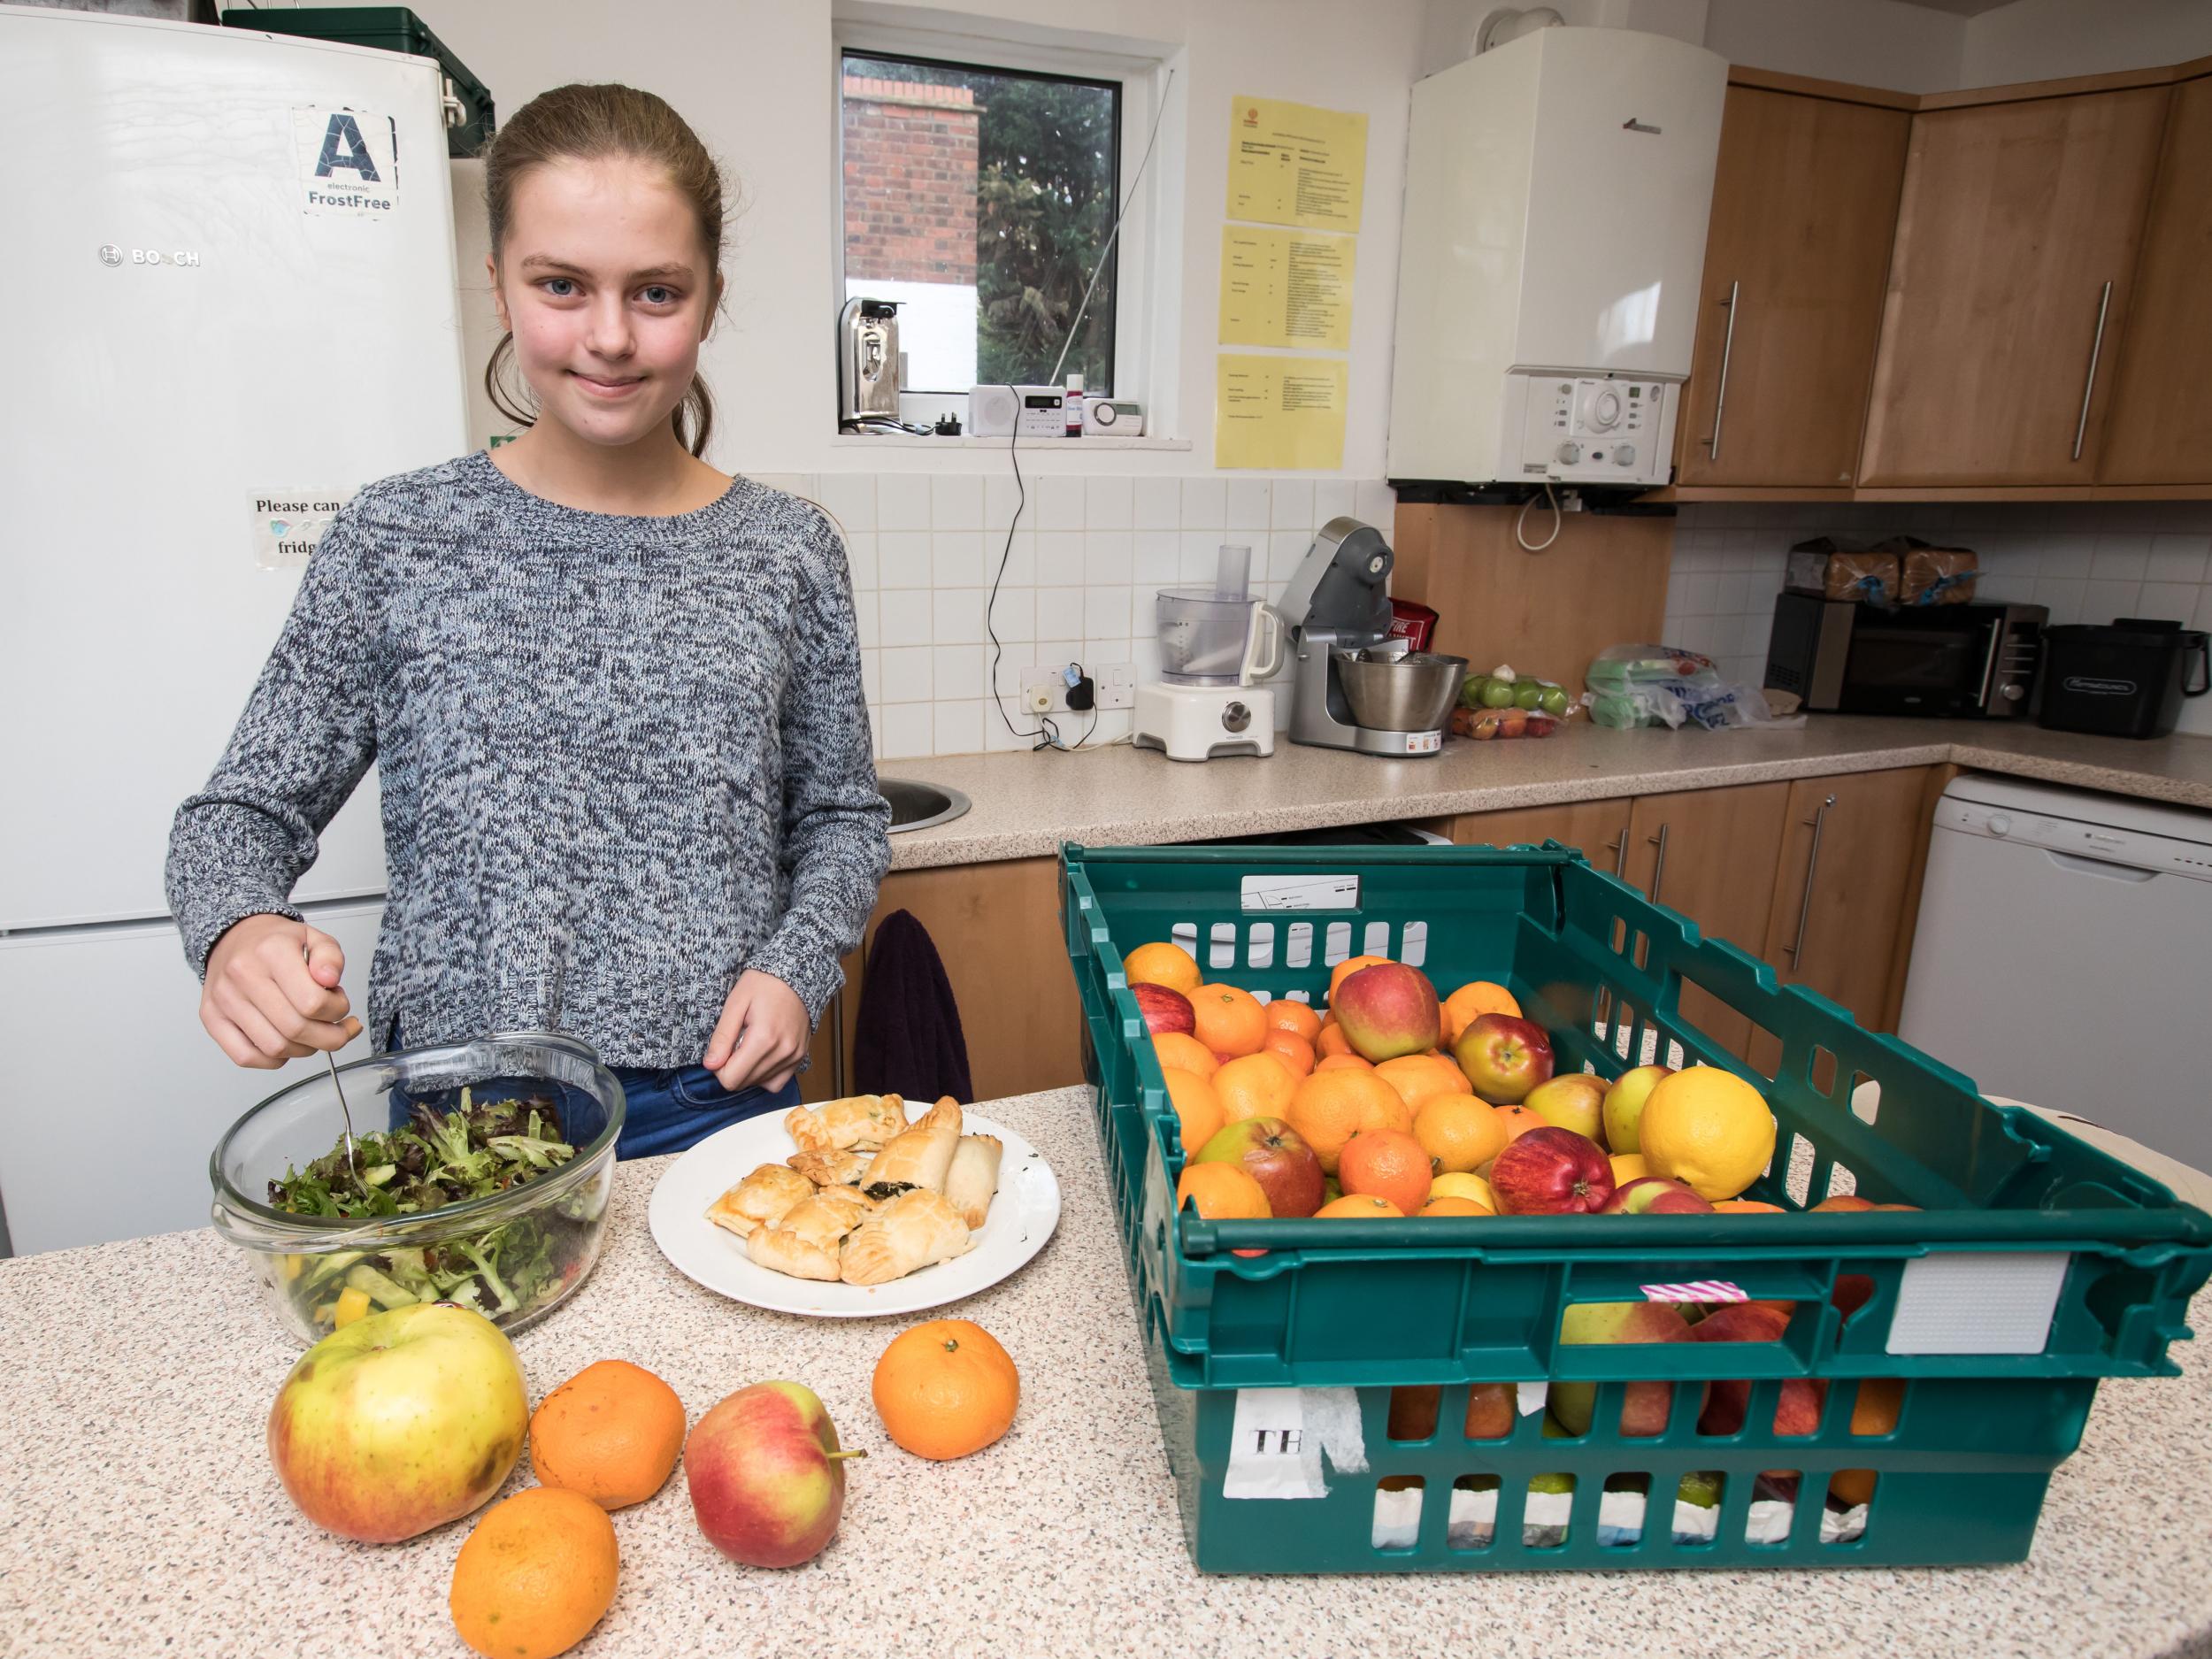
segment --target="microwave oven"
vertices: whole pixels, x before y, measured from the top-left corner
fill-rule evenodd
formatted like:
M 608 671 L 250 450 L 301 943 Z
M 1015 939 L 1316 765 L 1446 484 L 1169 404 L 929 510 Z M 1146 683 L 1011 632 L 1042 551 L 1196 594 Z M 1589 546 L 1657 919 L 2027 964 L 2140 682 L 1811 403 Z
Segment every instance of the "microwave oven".
M 2040 634 L 2048 611 L 2038 605 L 1970 603 L 1891 608 L 1786 591 L 1777 597 L 1764 686 L 1798 694 L 1807 710 L 1870 714 L 2011 718 L 2029 712 L 2040 651 Z

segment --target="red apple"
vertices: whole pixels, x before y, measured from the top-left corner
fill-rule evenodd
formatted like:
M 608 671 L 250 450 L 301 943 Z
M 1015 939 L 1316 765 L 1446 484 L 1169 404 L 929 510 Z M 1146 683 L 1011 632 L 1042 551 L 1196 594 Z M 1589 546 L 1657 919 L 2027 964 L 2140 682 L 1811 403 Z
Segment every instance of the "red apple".
M 1683 1183 L 1663 1177 L 1640 1177 L 1618 1187 L 1603 1207 L 1604 1212 L 1630 1214 L 1714 1213 L 1714 1206 Z
M 1429 1051 L 1438 1046 L 1441 1033 L 1440 1003 L 1432 982 L 1419 970 L 1397 962 L 1381 962 L 1351 973 L 1331 995 L 1330 1006 L 1353 1051 L 1372 1063 Z
M 1777 1436 L 1799 1437 L 1816 1432 L 1827 1387 L 1824 1379 L 1790 1378 L 1783 1379 L 1772 1430 Z M 1718 1435 L 1739 1433 L 1744 1427 L 1747 1415 L 1751 1383 L 1743 1380 L 1722 1379 L 1712 1382 L 1697 1425 L 1700 1434 Z
M 1194 1011 L 1187 997 L 1171 988 L 1148 983 L 1136 983 L 1129 987 L 1144 1018 L 1150 1034 L 1190 1033 L 1194 1030 Z
M 1521 1104 L 1548 1122 L 1597 1141 L 1601 1138 L 1601 1106 L 1607 1087 L 1603 1080 L 1587 1072 L 1560 1073 L 1532 1088 Z
M 1224 1162 L 1238 1164 L 1254 1178 L 1266 1195 L 1274 1217 L 1310 1217 L 1322 1206 L 1325 1178 L 1318 1158 L 1310 1145 L 1281 1118 L 1259 1116 L 1226 1125 L 1211 1137 L 1195 1155 L 1195 1162 Z
M 837 1529 L 844 1496 L 843 1459 L 865 1453 L 841 1451 L 833 1425 L 817 1394 L 801 1384 L 774 1380 L 753 1385 L 723 1398 L 692 1428 L 682 1456 L 694 1511 L 702 1532 L 720 1552 L 746 1565 L 789 1568 L 811 1559 L 826 1547 Z
M 1548 1039 L 1540 1028 L 1525 1018 L 1490 1012 L 1479 1015 L 1465 1027 L 1454 1045 L 1453 1054 L 1476 1095 L 1494 1105 L 1521 1102 L 1537 1087 L 1552 1078 L 1555 1059 Z
M 1515 1385 L 1505 1383 L 1479 1383 L 1471 1385 L 1463 1432 L 1468 1440 L 1503 1440 L 1510 1435 L 1517 1417 L 1517 1391 Z
M 295 1363 L 273 1405 L 265 1429 L 269 1455 L 285 1490 L 311 1520 L 334 1532 L 364 1542 L 399 1542 L 472 1511 L 490 1499 L 518 1460 L 527 1430 L 529 1413 L 523 1374 L 512 1343 L 488 1318 L 456 1304 L 416 1302 L 362 1318 L 326 1336 Z
M 1682 1342 L 1691 1339 L 1691 1328 L 1678 1307 L 1662 1302 L 1571 1304 L 1562 1317 L 1560 1341 L 1566 1345 L 1586 1345 Z M 1625 1389 L 1620 1432 L 1624 1436 L 1644 1438 L 1663 1432 L 1670 1415 L 1674 1383 L 1647 1379 L 1630 1382 Z M 1548 1405 L 1561 1426 L 1577 1437 L 1591 1432 L 1597 1384 L 1586 1381 L 1552 1382 L 1548 1391 Z
M 1601 1148 L 1586 1137 L 1548 1124 L 1522 1134 L 1496 1155 L 1488 1178 L 1503 1215 L 1594 1213 L 1605 1208 L 1615 1189 L 1610 1162 Z
M 1694 1326 L 1691 1333 L 1698 1341 L 1772 1341 L 1781 1340 L 1790 1321 L 1794 1303 L 1779 1302 L 1748 1302 L 1723 1304 Z

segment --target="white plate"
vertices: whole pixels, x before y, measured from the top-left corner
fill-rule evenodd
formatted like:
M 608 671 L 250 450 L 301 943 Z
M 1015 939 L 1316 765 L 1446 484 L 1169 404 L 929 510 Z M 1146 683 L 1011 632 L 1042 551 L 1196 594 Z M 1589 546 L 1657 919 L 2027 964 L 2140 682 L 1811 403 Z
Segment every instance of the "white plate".
M 879 1286 L 861 1286 L 798 1279 L 762 1267 L 751 1260 L 743 1240 L 708 1220 L 704 1213 L 718 1197 L 763 1163 L 783 1163 L 796 1148 L 779 1114 L 764 1114 L 719 1131 L 685 1152 L 662 1176 L 649 1202 L 649 1222 L 655 1240 L 672 1264 L 695 1282 L 736 1301 L 772 1311 L 833 1317 L 859 1317 L 908 1314 L 960 1301 L 1011 1276 L 1042 1249 L 1060 1218 L 1060 1193 L 1056 1176 L 1034 1148 L 1018 1134 L 983 1117 L 966 1115 L 963 1133 L 992 1134 L 1002 1143 L 998 1189 L 972 1250 Z

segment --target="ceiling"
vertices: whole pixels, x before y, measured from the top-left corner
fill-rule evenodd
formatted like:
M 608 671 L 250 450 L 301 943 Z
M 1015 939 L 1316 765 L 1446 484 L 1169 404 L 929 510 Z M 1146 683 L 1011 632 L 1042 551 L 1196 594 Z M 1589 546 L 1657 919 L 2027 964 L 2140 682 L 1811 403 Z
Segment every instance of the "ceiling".
M 1960 16 L 1970 18 L 2009 4 L 2009 0 L 1907 0 L 1907 2 L 1927 9 L 1939 10 Z

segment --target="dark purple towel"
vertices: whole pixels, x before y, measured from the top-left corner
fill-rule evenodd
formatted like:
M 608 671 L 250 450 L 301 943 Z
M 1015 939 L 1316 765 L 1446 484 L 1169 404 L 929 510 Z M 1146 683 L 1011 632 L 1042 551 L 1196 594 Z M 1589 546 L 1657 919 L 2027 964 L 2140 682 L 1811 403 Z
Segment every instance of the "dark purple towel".
M 973 1100 L 972 1082 L 958 1008 L 938 952 L 926 929 L 910 913 L 902 909 L 888 915 L 879 926 L 866 959 L 854 1038 L 853 1087 L 861 1094 L 894 1094 L 926 1102 L 948 1095 L 964 1104 Z

